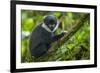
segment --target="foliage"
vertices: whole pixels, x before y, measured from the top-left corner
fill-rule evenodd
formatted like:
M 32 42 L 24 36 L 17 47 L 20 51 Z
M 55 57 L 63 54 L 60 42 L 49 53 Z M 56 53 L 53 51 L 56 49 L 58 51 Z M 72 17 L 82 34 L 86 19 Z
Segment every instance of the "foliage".
M 61 29 L 60 26 L 57 31 L 57 35 L 58 34 L 62 32 L 62 30 L 66 30 L 67 31 L 71 29 L 80 19 L 84 14 L 88 14 L 87 13 L 67 12 L 62 12 L 46 11 L 37 11 L 33 10 L 35 11 L 29 10 L 22 10 L 21 13 L 21 27 L 22 31 L 21 32 L 22 36 L 21 43 L 21 61 L 24 62 L 30 62 L 34 61 L 34 58 L 31 57 L 29 47 L 28 48 L 29 42 L 29 35 L 31 32 L 37 25 L 38 24 L 42 22 L 43 22 L 43 17 L 46 15 L 55 15 L 58 19 L 58 20 L 62 22 L 60 25 L 61 25 Z M 61 61 L 76 60 L 85 60 L 90 59 L 90 27 L 89 23 L 90 19 L 88 18 L 83 24 L 85 25 L 79 29 L 73 36 L 69 38 L 69 40 L 64 43 L 60 48 L 59 46 L 56 52 L 55 50 L 55 55 L 52 57 L 48 56 L 48 58 L 43 58 L 45 59 L 44 61 Z M 38 59 L 38 61 L 43 61 L 43 60 L 40 59 L 42 58 Z M 63 17 L 61 21 L 60 18 L 62 17 Z

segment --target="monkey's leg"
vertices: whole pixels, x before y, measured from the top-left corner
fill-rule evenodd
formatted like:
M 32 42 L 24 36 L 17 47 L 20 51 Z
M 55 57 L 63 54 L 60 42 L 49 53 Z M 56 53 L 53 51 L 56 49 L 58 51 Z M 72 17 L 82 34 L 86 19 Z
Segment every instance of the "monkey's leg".
M 42 44 L 39 45 L 35 48 L 31 50 L 31 55 L 37 58 L 41 56 L 47 52 L 47 48 L 46 45 Z

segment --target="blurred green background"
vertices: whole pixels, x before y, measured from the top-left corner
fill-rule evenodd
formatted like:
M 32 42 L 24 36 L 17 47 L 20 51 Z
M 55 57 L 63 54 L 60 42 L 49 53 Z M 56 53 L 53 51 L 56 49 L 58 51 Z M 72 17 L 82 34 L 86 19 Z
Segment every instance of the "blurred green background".
M 59 12 L 51 11 L 43 11 L 27 10 L 21 10 L 21 61 L 22 63 L 29 62 L 34 62 L 34 59 L 31 57 L 29 49 L 29 36 L 32 31 L 36 26 L 38 24 L 42 22 L 43 22 L 43 17 L 47 15 L 53 15 L 57 17 L 58 19 L 58 20 L 63 16 L 62 22 L 63 27 L 62 29 L 60 28 L 57 29 L 57 35 L 59 32 L 60 34 L 62 30 L 70 30 L 70 28 L 74 26 L 76 22 L 80 20 L 84 14 L 89 14 L 87 13 L 71 12 L 61 12 L 57 11 Z M 83 24 L 85 25 L 79 29 L 73 36 L 69 38 L 69 40 L 55 51 L 55 55 L 53 57 L 47 56 L 51 58 L 49 59 L 46 58 L 45 61 L 61 61 L 76 60 L 86 60 L 90 59 L 90 22 L 89 24 L 90 20 L 89 17 Z

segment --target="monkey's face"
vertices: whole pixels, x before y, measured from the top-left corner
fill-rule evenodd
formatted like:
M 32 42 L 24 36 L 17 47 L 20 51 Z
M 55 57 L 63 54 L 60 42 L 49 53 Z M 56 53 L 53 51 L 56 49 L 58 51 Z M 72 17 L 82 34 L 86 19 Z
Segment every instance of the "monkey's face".
M 49 15 L 45 17 L 44 20 L 44 24 L 52 31 L 53 31 L 57 24 L 57 18 L 56 17 L 52 15 Z
M 50 30 L 53 31 L 56 26 L 56 24 L 49 24 L 47 25 Z

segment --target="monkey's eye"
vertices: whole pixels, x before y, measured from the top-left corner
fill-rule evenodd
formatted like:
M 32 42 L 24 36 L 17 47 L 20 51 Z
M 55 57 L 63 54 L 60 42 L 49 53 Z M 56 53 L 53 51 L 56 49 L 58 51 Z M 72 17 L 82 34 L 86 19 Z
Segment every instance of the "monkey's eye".
M 55 24 L 50 24 L 49 27 L 55 27 Z

